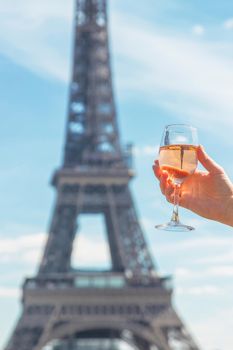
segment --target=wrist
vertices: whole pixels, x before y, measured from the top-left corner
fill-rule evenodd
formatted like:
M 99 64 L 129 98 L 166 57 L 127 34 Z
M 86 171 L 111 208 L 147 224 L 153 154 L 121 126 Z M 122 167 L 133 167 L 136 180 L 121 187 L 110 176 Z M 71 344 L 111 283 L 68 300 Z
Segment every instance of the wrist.
M 227 202 L 226 207 L 224 222 L 223 223 L 233 227 L 233 195 L 232 195 Z

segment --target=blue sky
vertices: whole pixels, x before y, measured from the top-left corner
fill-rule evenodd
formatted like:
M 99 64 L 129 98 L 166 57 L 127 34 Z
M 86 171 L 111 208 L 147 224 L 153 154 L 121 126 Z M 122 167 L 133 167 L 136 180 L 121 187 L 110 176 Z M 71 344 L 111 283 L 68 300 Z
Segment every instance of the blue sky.
M 122 142 L 133 142 L 137 177 L 131 185 L 145 235 L 160 273 L 174 275 L 174 305 L 192 333 L 204 350 L 232 350 L 233 338 L 233 263 L 233 237 L 231 228 L 203 219 L 182 209 L 181 214 L 183 221 L 197 227 L 195 232 L 174 234 L 155 231 L 154 225 L 168 220 L 171 213 L 171 207 L 160 194 L 158 185 L 154 180 L 151 169 L 164 125 L 176 122 L 188 122 L 198 127 L 200 140 L 207 150 L 227 171 L 233 180 L 232 150 L 233 106 L 233 11 L 232 2 L 228 0 L 217 1 L 153 0 L 141 1 L 125 0 L 111 0 L 109 10 L 115 91 Z M 20 287 L 25 277 L 35 274 L 42 250 L 54 200 L 54 193 L 49 183 L 53 170 L 61 163 L 70 71 L 73 18 L 73 0 L 20 0 L 0 1 L 0 109 L 1 113 L 0 124 L 0 171 L 1 175 L 0 196 L 0 347 L 5 343 L 20 312 Z M 88 263 L 103 266 L 108 263 L 108 254 L 102 228 L 101 218 L 89 222 L 84 216 L 81 220 L 81 232 L 75 244 L 73 259 L 75 265 L 84 266 Z

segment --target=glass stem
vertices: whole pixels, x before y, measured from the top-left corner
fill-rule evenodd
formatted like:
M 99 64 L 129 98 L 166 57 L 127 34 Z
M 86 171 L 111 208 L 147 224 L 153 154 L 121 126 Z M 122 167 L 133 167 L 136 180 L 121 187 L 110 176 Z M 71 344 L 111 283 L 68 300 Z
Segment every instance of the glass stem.
M 174 204 L 172 216 L 171 221 L 173 224 L 177 224 L 180 223 L 179 216 L 179 205 L 180 193 L 181 185 L 179 184 L 175 184 L 174 193 Z

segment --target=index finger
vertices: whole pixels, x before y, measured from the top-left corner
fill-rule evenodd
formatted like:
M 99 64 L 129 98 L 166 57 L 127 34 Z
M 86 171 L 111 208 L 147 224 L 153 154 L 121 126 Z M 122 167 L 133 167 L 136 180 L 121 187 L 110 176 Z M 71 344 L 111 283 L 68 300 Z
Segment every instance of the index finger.
M 152 167 L 155 175 L 159 180 L 161 175 L 161 171 L 160 169 L 158 160 L 155 160 L 153 167 Z
M 220 174 L 224 173 L 224 171 L 221 166 L 216 163 L 205 151 L 202 145 L 197 148 L 197 153 L 198 159 L 201 163 L 206 169 L 207 170 L 213 174 Z

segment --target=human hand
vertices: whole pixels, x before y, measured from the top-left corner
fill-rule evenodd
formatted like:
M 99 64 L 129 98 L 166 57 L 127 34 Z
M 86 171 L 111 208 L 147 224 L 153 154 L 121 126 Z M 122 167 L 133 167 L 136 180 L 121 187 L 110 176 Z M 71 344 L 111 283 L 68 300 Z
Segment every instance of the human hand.
M 199 146 L 197 150 L 197 158 L 207 171 L 200 171 L 198 170 L 193 174 L 187 177 L 181 187 L 181 195 L 179 204 L 203 217 L 233 226 L 233 185 L 222 167 L 221 167 L 216 163 L 207 155 L 202 146 Z M 155 175 L 159 180 L 162 193 L 166 196 L 167 200 L 172 203 L 174 198 L 174 185 L 170 179 L 167 172 L 160 169 L 158 161 L 155 161 L 153 168 Z

